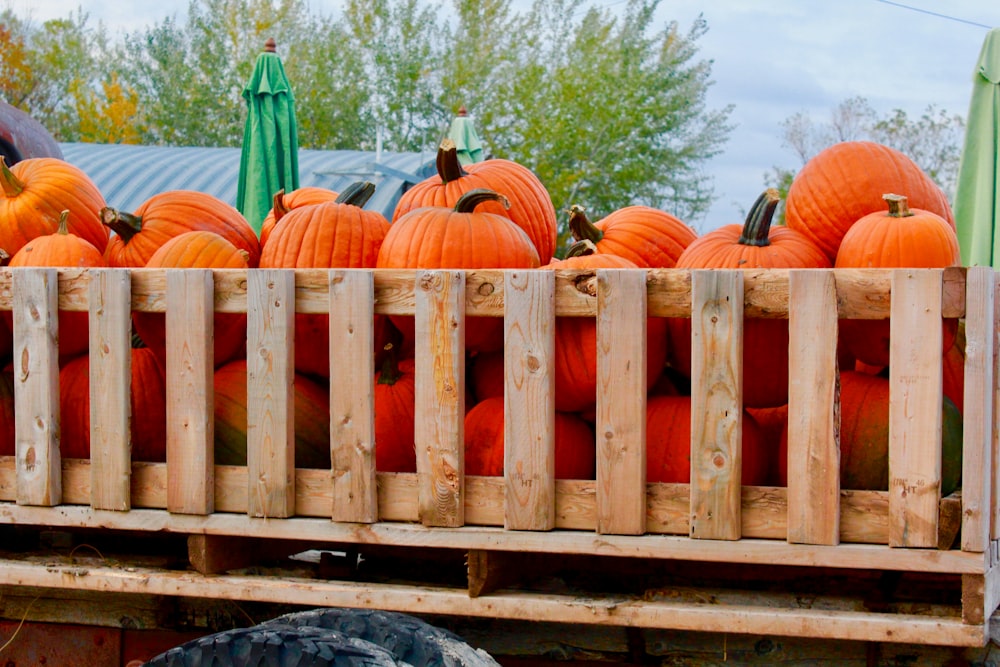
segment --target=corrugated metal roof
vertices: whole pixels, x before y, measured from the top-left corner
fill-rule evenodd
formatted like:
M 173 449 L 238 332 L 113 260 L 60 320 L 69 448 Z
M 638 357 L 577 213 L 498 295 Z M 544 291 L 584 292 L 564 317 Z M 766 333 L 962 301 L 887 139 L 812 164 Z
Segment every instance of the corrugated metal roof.
M 235 206 L 241 148 L 216 148 L 77 143 L 61 143 L 60 147 L 65 160 L 82 169 L 98 186 L 109 206 L 128 212 L 133 211 L 154 194 L 174 190 L 193 190 L 211 194 Z M 376 153 L 361 151 L 331 151 L 299 149 L 300 187 L 313 186 L 328 188 L 339 192 L 355 181 L 368 180 L 376 185 L 375 193 L 364 208 L 381 211 L 390 221 L 399 196 L 411 185 L 434 173 L 435 154 L 427 153 L 381 153 L 376 161 Z

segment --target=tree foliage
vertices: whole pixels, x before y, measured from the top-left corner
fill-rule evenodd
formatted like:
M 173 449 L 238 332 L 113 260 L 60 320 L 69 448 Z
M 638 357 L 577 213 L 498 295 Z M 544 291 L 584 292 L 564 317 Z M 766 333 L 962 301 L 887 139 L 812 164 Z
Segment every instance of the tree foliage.
M 714 192 L 701 167 L 722 148 L 730 131 L 730 108 L 708 109 L 705 96 L 711 81 L 711 62 L 699 58 L 698 41 L 708 28 L 701 19 L 685 31 L 673 21 L 657 28 L 653 19 L 660 0 L 627 0 L 619 13 L 593 8 L 582 0 L 535 0 L 527 9 L 515 10 L 512 0 L 451 0 L 449 7 L 424 0 L 348 0 L 340 17 L 311 14 L 306 0 L 190 0 L 186 18 L 170 18 L 109 42 L 102 28 L 91 30 L 83 13 L 39 26 L 20 20 L 10 10 L 0 14 L 1 96 L 39 118 L 59 140 L 131 142 L 162 145 L 239 146 L 247 107 L 240 93 L 267 38 L 274 37 L 294 89 L 301 148 L 413 151 L 434 152 L 459 106 L 467 106 L 490 155 L 520 162 L 539 175 L 560 211 L 581 203 L 596 219 L 630 203 L 661 207 L 694 224 L 708 209 Z

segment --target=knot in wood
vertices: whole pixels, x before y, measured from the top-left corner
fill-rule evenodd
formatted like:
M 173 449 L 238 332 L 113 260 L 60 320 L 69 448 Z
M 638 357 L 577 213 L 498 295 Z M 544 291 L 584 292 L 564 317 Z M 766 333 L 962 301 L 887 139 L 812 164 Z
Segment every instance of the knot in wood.
M 528 355 L 525 361 L 525 365 L 529 372 L 537 372 L 541 367 L 541 362 L 536 355 Z
M 713 465 L 717 468 L 724 468 L 726 461 L 726 459 L 722 452 L 716 452 L 713 454 L 712 461 Z
M 488 282 L 483 282 L 485 283 L 480 284 L 477 290 L 478 294 L 482 296 L 489 296 L 493 294 L 496 290 L 496 286 L 492 283 Z
M 575 289 L 587 295 L 596 297 L 597 293 L 596 276 L 593 272 L 578 275 L 574 279 L 574 285 Z

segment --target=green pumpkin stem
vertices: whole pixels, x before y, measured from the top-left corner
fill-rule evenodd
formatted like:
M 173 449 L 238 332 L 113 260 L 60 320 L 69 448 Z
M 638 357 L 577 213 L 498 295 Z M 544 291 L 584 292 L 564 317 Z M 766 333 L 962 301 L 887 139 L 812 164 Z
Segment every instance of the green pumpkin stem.
M 586 238 L 596 244 L 603 238 L 604 232 L 598 228 L 589 219 L 583 207 L 573 204 L 569 211 L 570 216 L 568 223 L 571 233 L 575 241 L 580 241 Z
M 492 190 L 484 188 L 477 188 L 466 192 L 459 198 L 454 207 L 454 211 L 460 213 L 472 213 L 479 204 L 488 201 L 495 201 L 500 203 L 505 209 L 509 209 L 510 205 L 509 200 L 504 196 Z
M 765 247 L 770 245 L 769 235 L 774 213 L 780 200 L 780 196 L 777 190 L 773 188 L 769 188 L 758 197 L 747 216 L 738 243 L 742 245 Z
M 468 175 L 461 165 L 458 156 L 457 147 L 453 140 L 445 137 L 439 146 L 436 158 L 436 170 L 443 183 L 448 183 Z
M 357 181 L 346 188 L 339 194 L 335 200 L 336 203 L 348 204 L 362 208 L 374 194 L 375 186 L 372 182 L 366 181 Z
M 889 217 L 898 218 L 909 217 L 914 215 L 908 205 L 908 198 L 903 195 L 889 193 L 882 196 L 883 200 L 887 202 L 889 208 L 888 213 Z
M 10 198 L 18 196 L 24 189 L 24 185 L 13 173 L 8 166 L 4 157 L 0 154 L 0 186 L 6 196 Z
M 596 254 L 597 249 L 595 243 L 589 239 L 584 238 L 570 245 L 566 253 L 566 258 L 584 256 Z
M 134 236 L 142 231 L 142 221 L 141 217 L 109 207 L 103 207 L 100 212 L 100 216 L 102 223 L 113 231 L 121 238 L 123 243 L 127 245 Z

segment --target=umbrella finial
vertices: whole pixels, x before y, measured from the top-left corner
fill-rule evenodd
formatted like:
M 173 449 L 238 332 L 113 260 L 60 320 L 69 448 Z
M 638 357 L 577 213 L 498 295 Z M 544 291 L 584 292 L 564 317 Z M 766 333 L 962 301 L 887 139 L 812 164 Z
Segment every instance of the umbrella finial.
M 457 115 L 461 117 L 464 117 L 468 115 L 467 110 L 464 104 L 460 106 L 458 110 Z
M 265 43 L 264 52 L 272 53 L 276 52 L 276 42 L 274 38 L 268 38 Z

